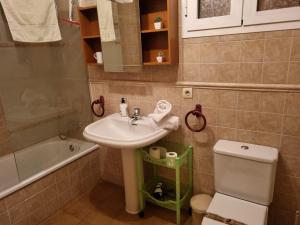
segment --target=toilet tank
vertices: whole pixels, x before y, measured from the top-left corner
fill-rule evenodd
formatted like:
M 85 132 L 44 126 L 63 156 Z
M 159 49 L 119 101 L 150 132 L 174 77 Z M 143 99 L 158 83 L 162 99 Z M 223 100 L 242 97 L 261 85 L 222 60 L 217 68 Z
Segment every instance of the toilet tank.
M 215 183 L 215 187 L 217 192 L 267 206 L 272 202 L 273 196 L 277 162 L 278 160 L 278 150 L 274 148 L 270 147 L 251 144 L 224 140 L 219 140 L 214 147 L 214 161 Z

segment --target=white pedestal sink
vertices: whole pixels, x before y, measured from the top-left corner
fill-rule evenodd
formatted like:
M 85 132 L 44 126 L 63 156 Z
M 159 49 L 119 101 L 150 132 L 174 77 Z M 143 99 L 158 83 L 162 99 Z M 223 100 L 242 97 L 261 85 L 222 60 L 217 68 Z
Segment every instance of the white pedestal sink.
M 129 123 L 130 118 L 126 117 L 122 117 L 117 113 L 106 117 L 98 121 L 87 126 L 83 133 L 84 137 L 89 140 L 97 143 L 101 145 L 116 148 L 121 148 L 124 180 L 125 193 L 126 211 L 131 214 L 136 214 L 140 211 L 138 195 L 136 168 L 136 160 L 135 149 L 149 145 L 159 140 L 169 134 L 170 130 L 160 128 L 155 124 L 151 118 L 145 117 L 135 123 L 138 124 L 134 126 Z

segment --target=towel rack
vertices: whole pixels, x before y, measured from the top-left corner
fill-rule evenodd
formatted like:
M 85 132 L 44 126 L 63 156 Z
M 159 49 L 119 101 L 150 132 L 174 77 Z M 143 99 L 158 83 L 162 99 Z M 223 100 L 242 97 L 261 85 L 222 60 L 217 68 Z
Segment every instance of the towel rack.
M 199 132 L 203 131 L 206 127 L 207 123 L 205 115 L 202 112 L 202 106 L 199 104 L 197 104 L 194 110 L 191 111 L 186 114 L 185 119 L 185 123 L 188 128 L 189 129 L 194 132 Z M 203 126 L 199 129 L 193 129 L 188 122 L 188 118 L 190 115 L 194 115 L 195 116 L 199 119 L 202 119 L 203 121 Z
M 104 97 L 102 96 L 101 95 L 99 99 L 93 101 L 91 105 L 91 109 L 93 114 L 98 117 L 102 117 L 103 116 L 105 112 L 104 105 Z M 99 104 L 100 106 L 100 108 L 102 112 L 99 114 L 96 112 L 94 106 L 95 108 L 95 104 L 96 105 Z

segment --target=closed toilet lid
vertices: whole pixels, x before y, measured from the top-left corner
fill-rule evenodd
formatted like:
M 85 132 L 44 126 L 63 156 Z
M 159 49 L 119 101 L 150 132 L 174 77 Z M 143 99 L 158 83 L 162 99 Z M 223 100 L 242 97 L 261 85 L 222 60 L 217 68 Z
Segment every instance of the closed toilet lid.
M 232 219 L 242 222 L 248 225 L 266 225 L 268 209 L 266 206 L 260 205 L 233 197 L 218 193 L 216 193 L 213 198 L 208 208 L 207 212 L 216 214 L 225 218 Z M 225 224 L 208 218 L 204 218 L 201 225 L 223 225 Z

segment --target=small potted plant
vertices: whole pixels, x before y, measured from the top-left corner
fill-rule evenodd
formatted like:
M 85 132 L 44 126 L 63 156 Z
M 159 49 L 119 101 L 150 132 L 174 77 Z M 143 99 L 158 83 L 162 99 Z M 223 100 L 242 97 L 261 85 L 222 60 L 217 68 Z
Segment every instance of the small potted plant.
M 158 63 L 162 63 L 164 58 L 164 54 L 163 51 L 159 51 L 157 57 L 156 58 Z
M 156 17 L 154 21 L 154 28 L 157 30 L 162 29 L 162 18 L 160 17 Z

